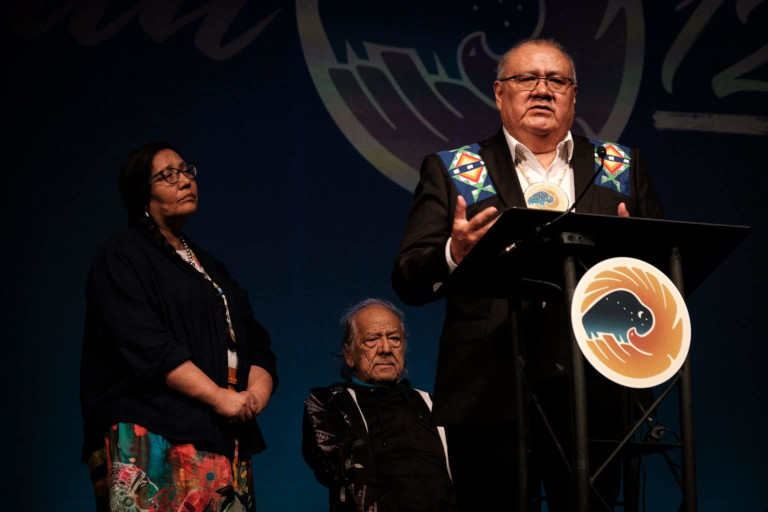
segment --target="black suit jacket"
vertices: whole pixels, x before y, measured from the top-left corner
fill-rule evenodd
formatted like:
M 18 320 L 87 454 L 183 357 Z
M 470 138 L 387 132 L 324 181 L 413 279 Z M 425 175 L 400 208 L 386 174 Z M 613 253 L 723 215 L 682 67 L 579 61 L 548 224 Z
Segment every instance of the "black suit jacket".
M 513 366 L 508 343 L 508 305 L 505 299 L 448 295 L 446 299 L 446 317 L 440 341 L 434 398 L 433 421 L 440 425 L 506 423 L 514 420 Z M 394 289 L 402 301 L 410 305 L 420 305 L 444 297 L 438 285 L 447 279 L 449 271 L 445 258 L 445 245 L 450 235 L 457 198 L 456 189 L 440 157 L 434 154 L 426 157 L 422 163 L 420 180 L 404 230 L 401 246 L 394 265 L 392 279 Z M 563 322 L 562 309 L 556 306 L 543 308 L 541 303 L 524 303 L 524 349 L 540 375 L 555 375 L 567 366 L 568 326 Z M 592 187 L 577 208 L 581 212 L 617 215 L 618 204 L 625 201 L 631 216 L 662 217 L 661 207 L 640 152 L 632 149 L 629 197 L 604 187 Z M 495 206 L 500 212 L 510 207 L 525 207 L 525 201 L 506 139 L 501 129 L 496 135 L 479 143 L 481 155 L 499 194 L 468 206 L 467 217 L 471 217 L 489 206 Z M 583 189 L 594 174 L 594 146 L 585 138 L 574 135 L 573 163 L 576 194 Z

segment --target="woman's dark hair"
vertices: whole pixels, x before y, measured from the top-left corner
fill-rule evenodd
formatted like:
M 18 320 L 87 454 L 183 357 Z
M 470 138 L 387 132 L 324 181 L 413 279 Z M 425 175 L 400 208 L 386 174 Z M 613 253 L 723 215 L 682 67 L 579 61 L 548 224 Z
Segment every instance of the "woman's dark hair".
M 152 169 L 152 163 L 155 156 L 164 149 L 170 149 L 179 153 L 171 144 L 165 141 L 155 141 L 145 144 L 127 156 L 123 162 L 120 172 L 119 185 L 121 196 L 129 217 L 129 223 L 138 224 L 144 224 L 150 196 L 150 184 L 149 180 Z
M 127 156 L 123 162 L 120 172 L 119 185 L 121 196 L 128 214 L 128 224 L 142 226 L 160 243 L 162 247 L 175 257 L 180 257 L 161 232 L 158 226 L 152 217 L 148 215 L 148 208 L 151 185 L 149 181 L 151 175 L 153 158 L 162 150 L 167 149 L 180 153 L 176 148 L 166 141 L 156 141 L 145 144 Z

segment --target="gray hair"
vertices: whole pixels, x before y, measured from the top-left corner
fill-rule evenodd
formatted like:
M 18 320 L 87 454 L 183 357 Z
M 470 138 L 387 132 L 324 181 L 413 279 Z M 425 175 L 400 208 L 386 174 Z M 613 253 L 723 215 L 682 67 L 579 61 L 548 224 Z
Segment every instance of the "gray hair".
M 573 59 L 562 44 L 551 38 L 529 38 L 518 42 L 503 54 L 499 60 L 496 68 L 497 74 L 497 79 L 503 78 L 504 70 L 508 61 L 512 54 L 523 46 L 529 44 L 540 46 L 547 46 L 556 49 L 564 55 L 570 64 L 574 84 L 577 83 L 576 70 L 575 64 Z
M 403 342 L 405 350 L 407 338 L 403 312 L 392 303 L 383 299 L 373 298 L 368 298 L 348 308 L 340 319 L 340 325 L 343 335 L 340 349 L 338 355 L 340 362 L 340 374 L 342 378 L 349 379 L 353 373 L 353 369 L 346 364 L 345 355 L 347 353 L 353 351 L 355 339 L 357 335 L 355 317 L 364 309 L 375 306 L 387 309 L 397 317 L 400 323 L 403 333 Z

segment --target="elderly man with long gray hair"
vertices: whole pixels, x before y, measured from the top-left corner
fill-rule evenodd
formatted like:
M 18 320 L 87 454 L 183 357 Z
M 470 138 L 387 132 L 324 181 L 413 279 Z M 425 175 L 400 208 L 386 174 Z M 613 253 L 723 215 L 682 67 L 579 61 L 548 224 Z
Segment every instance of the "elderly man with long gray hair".
M 340 354 L 342 361 L 340 372 L 344 381 L 322 388 L 314 388 L 305 402 L 302 449 L 305 460 L 313 470 L 318 481 L 329 489 L 330 511 L 457 511 L 447 458 L 444 430 L 431 425 L 431 400 L 429 394 L 411 387 L 407 379 L 402 379 L 406 341 L 403 313 L 391 303 L 380 299 L 367 299 L 351 307 L 343 316 L 340 323 L 344 333 Z

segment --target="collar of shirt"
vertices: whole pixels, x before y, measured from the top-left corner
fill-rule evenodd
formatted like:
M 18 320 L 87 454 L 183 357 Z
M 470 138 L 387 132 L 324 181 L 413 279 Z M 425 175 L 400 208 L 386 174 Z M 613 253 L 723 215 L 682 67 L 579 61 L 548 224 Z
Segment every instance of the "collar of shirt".
M 351 381 L 355 384 L 362 386 L 374 388 L 379 387 L 378 385 L 370 383 L 367 383 L 360 380 L 355 376 L 352 376 Z
M 546 170 L 541 166 L 533 153 L 523 144 L 514 138 L 504 127 L 503 130 L 504 135 L 514 161 L 519 160 L 527 164 L 527 167 L 543 176 L 547 180 L 554 171 L 555 175 L 561 169 L 561 165 L 565 165 L 569 164 L 572 158 L 574 144 L 571 132 L 569 130 L 564 139 L 557 144 L 557 154 L 551 165 Z
M 574 172 L 570 164 L 574 148 L 574 142 L 570 130 L 557 146 L 557 155 L 548 169 L 544 169 L 529 149 L 509 134 L 504 127 L 504 135 L 514 160 L 520 160 L 522 165 L 513 166 L 524 193 L 528 187 L 534 183 L 545 181 L 556 185 L 562 189 L 568 197 L 569 204 L 573 202 L 575 195 Z
M 361 381 L 357 377 L 353 375 L 350 380 L 354 384 L 361 386 L 373 388 L 380 388 L 393 387 L 398 385 L 406 387 L 410 387 L 410 382 L 405 378 L 389 383 L 382 384 L 368 383 Z

